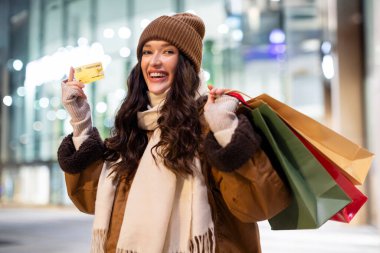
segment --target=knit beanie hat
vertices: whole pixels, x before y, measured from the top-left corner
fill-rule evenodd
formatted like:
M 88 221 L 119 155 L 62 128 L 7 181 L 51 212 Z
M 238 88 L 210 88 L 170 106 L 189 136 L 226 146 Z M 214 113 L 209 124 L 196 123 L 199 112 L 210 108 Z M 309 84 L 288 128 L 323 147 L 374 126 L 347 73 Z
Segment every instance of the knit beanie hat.
M 142 54 L 142 49 L 145 43 L 151 40 L 163 40 L 168 42 L 177 47 L 182 53 L 188 57 L 193 64 L 197 74 L 200 70 L 202 58 L 202 42 L 205 32 L 205 27 L 201 18 L 195 15 L 188 13 L 180 13 L 172 16 L 161 16 L 152 21 L 144 30 L 141 35 L 138 43 L 137 54 L 139 60 Z

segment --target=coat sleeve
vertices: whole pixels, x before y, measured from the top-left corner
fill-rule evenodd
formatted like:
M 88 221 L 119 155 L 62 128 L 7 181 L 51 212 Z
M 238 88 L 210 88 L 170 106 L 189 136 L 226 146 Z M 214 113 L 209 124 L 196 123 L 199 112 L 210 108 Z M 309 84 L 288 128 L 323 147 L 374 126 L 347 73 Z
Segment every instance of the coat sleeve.
M 90 214 L 94 214 L 95 210 L 95 204 L 98 181 L 104 163 L 103 159 L 104 147 L 103 143 L 96 128 L 94 128 L 89 137 L 81 145 L 77 151 L 72 140 L 72 135 L 65 137 L 58 150 L 58 161 L 62 170 L 64 171 L 67 191 L 70 198 L 76 207 L 82 212 Z
M 239 124 L 232 137 L 231 141 L 226 147 L 222 148 L 210 132 L 205 141 L 205 149 L 207 158 L 212 167 L 212 174 L 217 186 L 221 193 L 225 202 L 231 213 L 243 222 L 255 222 L 268 219 L 274 216 L 284 209 L 289 205 L 291 199 L 291 195 L 288 189 L 272 165 L 266 154 L 260 147 L 260 136 L 256 134 L 247 118 L 243 115 L 239 115 Z

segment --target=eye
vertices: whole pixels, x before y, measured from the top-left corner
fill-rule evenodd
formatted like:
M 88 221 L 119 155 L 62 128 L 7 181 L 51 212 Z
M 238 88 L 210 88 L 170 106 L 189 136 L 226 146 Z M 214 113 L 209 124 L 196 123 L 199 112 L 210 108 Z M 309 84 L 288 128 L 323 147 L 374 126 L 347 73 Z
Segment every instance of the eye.
M 163 52 L 166 54 L 175 54 L 176 53 L 175 50 L 171 49 L 168 49 Z
M 142 55 L 147 55 L 152 54 L 152 51 L 150 50 L 143 50 L 142 53 Z

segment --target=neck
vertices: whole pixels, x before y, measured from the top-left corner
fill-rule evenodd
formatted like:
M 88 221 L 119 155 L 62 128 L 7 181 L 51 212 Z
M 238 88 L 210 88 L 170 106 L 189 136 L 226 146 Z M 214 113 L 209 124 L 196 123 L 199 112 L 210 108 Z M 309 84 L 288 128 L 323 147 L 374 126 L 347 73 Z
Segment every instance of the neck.
M 150 102 L 151 107 L 154 107 L 158 105 L 164 101 L 167 95 L 167 92 L 169 91 L 166 91 L 161 94 L 155 94 L 151 92 L 148 92 L 148 95 Z

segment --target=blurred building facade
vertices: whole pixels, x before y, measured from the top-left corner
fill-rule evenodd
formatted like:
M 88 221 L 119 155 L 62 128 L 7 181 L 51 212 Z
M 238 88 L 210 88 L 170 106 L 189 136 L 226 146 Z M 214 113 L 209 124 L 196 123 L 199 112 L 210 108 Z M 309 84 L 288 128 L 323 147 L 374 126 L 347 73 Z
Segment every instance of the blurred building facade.
M 70 203 L 66 195 L 63 176 L 56 159 L 57 148 L 63 137 L 71 132 L 70 119 L 60 102 L 60 82 L 68 72 L 69 67 L 99 61 L 104 65 L 106 78 L 86 87 L 93 114 L 94 125 L 100 130 L 102 136 L 107 137 L 112 126 L 114 114 L 126 92 L 126 80 L 129 72 L 136 62 L 135 50 L 140 33 L 151 20 L 160 15 L 186 11 L 195 13 L 204 19 L 206 26 L 203 67 L 208 81 L 216 86 L 239 89 L 252 96 L 267 93 L 341 133 L 348 138 L 376 153 L 380 152 L 379 136 L 380 132 L 379 108 L 380 78 L 380 21 L 376 11 L 380 11 L 380 2 L 373 0 L 198 0 L 163 0 L 159 1 L 115 0 L 0 0 L 0 77 L 1 119 L 0 203 L 41 204 L 65 205 Z M 375 159 L 369 178 L 363 188 L 370 200 L 360 214 L 362 223 L 380 225 L 380 218 L 375 214 L 380 205 L 379 187 L 374 183 L 379 180 L 380 163 Z

